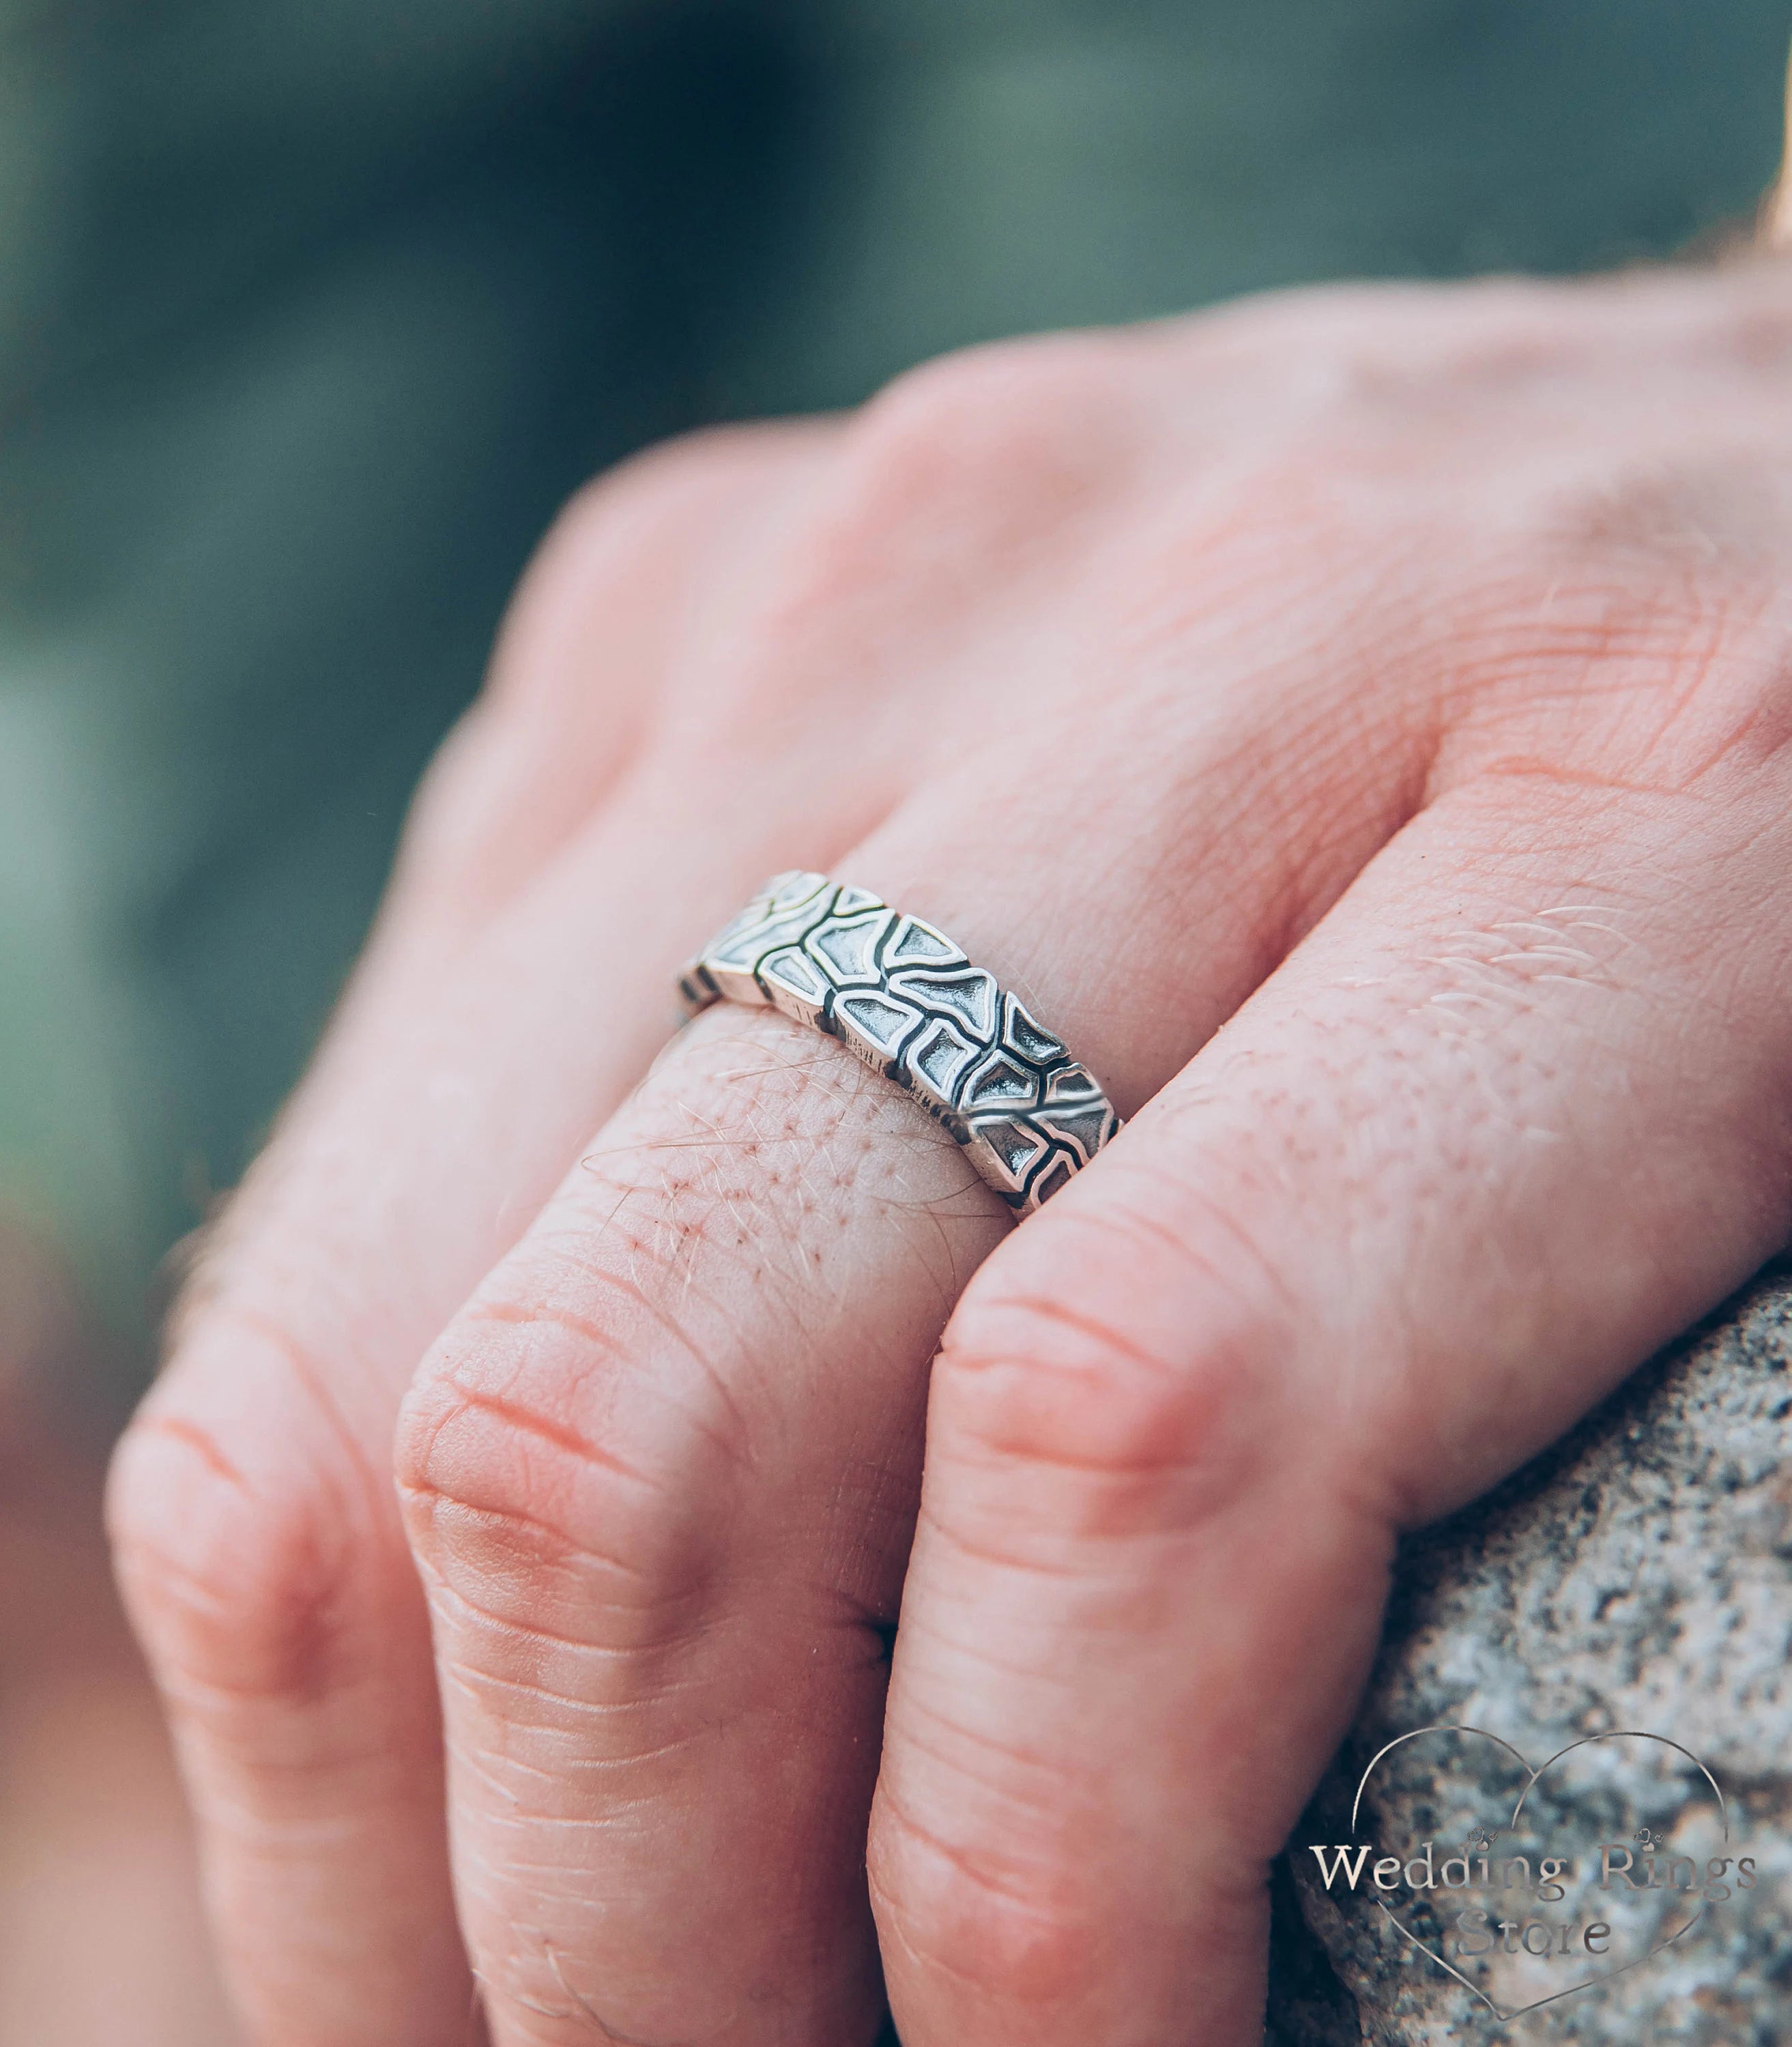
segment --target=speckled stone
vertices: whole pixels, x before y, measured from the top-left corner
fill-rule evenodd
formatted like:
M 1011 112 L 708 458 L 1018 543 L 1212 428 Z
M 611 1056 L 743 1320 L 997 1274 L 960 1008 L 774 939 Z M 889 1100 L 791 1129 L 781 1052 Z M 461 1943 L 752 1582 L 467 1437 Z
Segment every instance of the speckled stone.
M 1565 1441 L 1477 1506 L 1408 1542 L 1401 1556 L 1381 1654 L 1356 1724 L 1276 1871 L 1269 2039 L 1271 2047 L 1433 2047 L 1473 2041 L 1771 2047 L 1792 2038 L 1792 1277 L 1783 1265 L 1635 1378 Z M 1756 1858 L 1758 1887 L 1717 1903 L 1676 1943 L 1624 1974 L 1500 2026 L 1467 1989 L 1411 1949 L 1371 1897 L 1324 1889 L 1305 1844 L 1349 1842 L 1350 1803 L 1368 1760 L 1400 1734 L 1460 1722 L 1498 1733 L 1536 1764 L 1587 1735 L 1642 1728 L 1679 1742 L 1708 1763 L 1729 1801 L 1730 1852 Z M 1465 1815 L 1511 1810 L 1514 1765 L 1494 1747 L 1432 1736 L 1379 1766 L 1364 1803 L 1364 1829 L 1385 1842 L 1461 1840 Z M 1538 1826 L 1627 1841 L 1642 1824 L 1693 1852 L 1720 1846 L 1714 1800 L 1694 1807 L 1637 1759 L 1660 1747 L 1608 1741 L 1569 1760 L 1624 1759 L 1598 1783 L 1540 1782 L 1532 1809 Z M 1623 1899 L 1635 1952 L 1671 1929 L 1682 1900 Z

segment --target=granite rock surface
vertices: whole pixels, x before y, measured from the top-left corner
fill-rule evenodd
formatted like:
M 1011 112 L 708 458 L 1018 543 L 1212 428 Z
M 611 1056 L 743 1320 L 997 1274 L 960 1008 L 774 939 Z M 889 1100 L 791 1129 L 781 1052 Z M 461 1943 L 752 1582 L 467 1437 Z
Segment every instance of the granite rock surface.
M 1566 1441 L 1470 1510 L 1410 1541 L 1402 1551 L 1381 1653 L 1353 1729 L 1277 1867 L 1268 2039 L 1273 2047 L 1434 2047 L 1478 2041 L 1769 2047 L 1792 2039 L 1792 1275 L 1782 1266 L 1640 1373 Z M 1375 1844 L 1354 1890 L 1341 1874 L 1327 1887 L 1310 1845 L 1353 1846 Z M 1376 1890 L 1372 1873 L 1389 1850 L 1403 1858 L 1388 1889 Z M 1559 1899 L 1541 1894 L 1545 1855 L 1558 1860 Z M 1463 1725 L 1486 1732 L 1399 1739 L 1423 1728 Z M 1753 1888 L 1738 1887 L 1743 1856 L 1752 1861 Z M 1486 1931 L 1458 1915 L 1487 1909 Z M 1568 1751 L 1526 1789 L 1530 1771 Z

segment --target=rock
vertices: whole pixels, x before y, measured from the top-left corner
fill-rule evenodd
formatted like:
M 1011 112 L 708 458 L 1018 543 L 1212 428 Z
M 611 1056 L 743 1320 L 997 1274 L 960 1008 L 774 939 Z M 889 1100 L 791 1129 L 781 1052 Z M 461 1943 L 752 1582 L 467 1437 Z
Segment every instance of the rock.
M 1432 2047 L 1469 2041 L 1766 2047 L 1792 2038 L 1792 1280 L 1781 1267 L 1644 1370 L 1561 1444 L 1482 1501 L 1403 1547 L 1380 1655 L 1353 1729 L 1275 1871 L 1269 2041 L 1273 2047 Z M 1441 1724 L 1465 1724 L 1502 1736 L 1535 1766 L 1572 1743 L 1584 1744 L 1543 1777 L 1500 1849 L 1558 1842 L 1575 1851 L 1574 1879 L 1550 1923 L 1608 1913 L 1612 1962 L 1627 1938 L 1635 1956 L 1685 1922 L 1688 1930 L 1654 1957 L 1501 2026 L 1484 2002 L 1398 1933 L 1365 1880 L 1326 1890 L 1307 1844 L 1360 1842 L 1461 1853 L 1465 1816 L 1503 1825 L 1526 1772 L 1495 1744 L 1430 1735 L 1378 1763 L 1365 1791 L 1361 1833 L 1350 1832 L 1351 1802 L 1368 1761 L 1397 1737 Z M 1616 1739 L 1626 1728 L 1669 1737 L 1705 1763 L 1728 1800 L 1729 1855 L 1756 1861 L 1756 1888 L 1708 1903 L 1701 1890 L 1628 1894 L 1615 1854 L 1607 1888 L 1595 1883 L 1600 1843 L 1633 1843 L 1640 1827 L 1697 1860 L 1673 1871 L 1677 1884 L 1702 1879 L 1708 1850 L 1724 1851 L 1716 1801 L 1686 1762 L 1660 1744 Z M 1538 1988 L 1572 1984 L 1599 1966 L 1584 1959 L 1508 1960 L 1460 1961 L 1473 1982 L 1509 2007 Z M 1395 1890 L 1421 1916 L 1429 1902 L 1417 1890 Z

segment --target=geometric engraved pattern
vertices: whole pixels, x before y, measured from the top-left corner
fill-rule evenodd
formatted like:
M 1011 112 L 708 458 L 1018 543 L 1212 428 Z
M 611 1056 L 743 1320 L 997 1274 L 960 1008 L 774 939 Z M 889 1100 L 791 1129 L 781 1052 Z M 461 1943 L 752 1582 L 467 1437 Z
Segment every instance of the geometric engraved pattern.
M 1066 1184 L 1120 1128 L 1119 1120 L 1098 1083 L 1022 1006 L 933 926 L 896 911 L 868 892 L 805 872 L 776 876 L 706 948 L 680 981 L 680 993 L 691 1013 L 725 1000 L 771 1007 L 838 1039 L 867 1065 L 900 1082 L 963 1147 L 981 1175 L 1020 1215 L 1029 1214 Z

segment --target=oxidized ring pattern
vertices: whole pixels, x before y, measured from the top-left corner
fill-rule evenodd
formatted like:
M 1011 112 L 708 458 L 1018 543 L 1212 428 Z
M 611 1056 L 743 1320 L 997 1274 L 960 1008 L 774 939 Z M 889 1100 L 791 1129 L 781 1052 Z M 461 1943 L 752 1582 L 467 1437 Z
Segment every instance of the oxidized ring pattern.
M 705 950 L 680 981 L 680 993 L 692 1014 L 722 1000 L 773 1008 L 838 1039 L 866 1064 L 903 1085 L 954 1137 L 989 1186 L 1024 1217 L 1060 1190 L 1119 1129 L 1119 1120 L 1097 1082 L 1020 1003 L 932 925 L 895 911 L 872 893 L 808 872 L 776 876 Z

